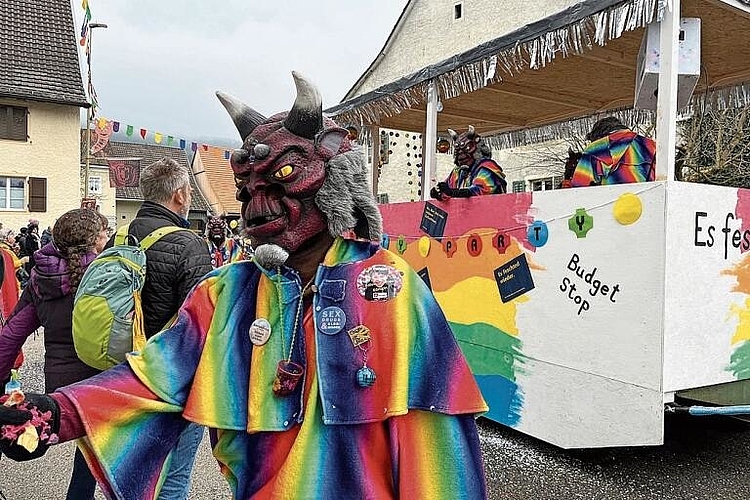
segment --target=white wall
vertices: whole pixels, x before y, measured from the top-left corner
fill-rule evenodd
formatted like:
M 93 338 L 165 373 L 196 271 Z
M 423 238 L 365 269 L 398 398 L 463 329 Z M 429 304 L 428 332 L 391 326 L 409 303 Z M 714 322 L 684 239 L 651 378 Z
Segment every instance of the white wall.
M 364 81 L 356 95 L 362 94 L 430 65 L 472 48 L 480 44 L 511 32 L 525 25 L 563 10 L 577 1 L 575 0 L 546 0 L 542 2 L 500 0 L 414 0 L 411 11 L 404 20 L 400 30 L 396 32 L 386 55 L 374 70 Z M 463 15 L 461 19 L 454 20 L 454 7 L 461 3 Z
M 27 101 L 0 99 L 0 104 L 24 107 L 28 108 L 28 141 L 0 140 L 0 175 L 19 177 L 42 177 L 47 179 L 47 211 L 30 213 L 26 210 L 0 210 L 0 219 L 6 227 L 15 229 L 27 225 L 29 218 L 38 219 L 42 228 L 52 225 L 57 217 L 67 211 L 80 206 L 80 112 L 79 107 Z M 28 183 L 25 190 L 28 204 Z

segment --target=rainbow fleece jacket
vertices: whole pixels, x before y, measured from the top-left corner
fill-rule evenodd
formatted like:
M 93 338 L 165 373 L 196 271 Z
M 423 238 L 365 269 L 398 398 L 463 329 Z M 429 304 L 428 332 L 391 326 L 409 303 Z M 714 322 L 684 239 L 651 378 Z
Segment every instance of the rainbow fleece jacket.
M 488 409 L 439 306 L 422 280 L 400 257 L 374 244 L 338 238 L 315 273 L 313 305 L 295 322 L 302 289 L 297 272 L 287 268 L 266 270 L 249 261 L 233 263 L 211 272 L 192 290 L 172 324 L 149 340 L 144 350 L 129 354 L 128 361 L 85 381 L 60 389 L 72 402 L 87 433 L 79 442 L 107 498 L 148 500 L 157 496 L 168 455 L 188 420 L 211 428 L 212 449 L 236 499 L 265 498 L 291 499 L 322 498 L 486 498 L 486 486 L 474 417 Z M 293 343 L 292 360 L 306 367 L 304 379 L 290 396 L 276 396 L 272 389 L 278 361 L 286 358 Z M 355 346 L 349 332 L 363 326 L 370 330 L 366 363 L 378 376 L 372 386 L 360 387 L 356 374 L 364 365 L 363 350 Z M 249 339 L 250 326 L 258 317 L 268 320 L 272 333 L 265 345 L 254 346 Z M 391 280 L 374 291 L 387 290 L 386 299 L 363 290 L 369 278 L 386 269 Z

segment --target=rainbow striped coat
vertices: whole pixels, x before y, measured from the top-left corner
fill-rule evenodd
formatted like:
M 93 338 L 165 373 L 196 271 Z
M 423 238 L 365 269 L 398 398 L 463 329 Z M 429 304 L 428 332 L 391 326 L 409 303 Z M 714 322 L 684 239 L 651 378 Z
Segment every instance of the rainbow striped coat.
M 602 138 L 591 142 L 586 148 L 576 167 L 571 183 L 572 187 L 581 187 L 593 185 L 605 185 L 652 181 L 655 179 L 655 142 L 651 139 L 629 130 L 618 130 Z
M 60 389 L 74 403 L 88 435 L 79 441 L 108 499 L 151 499 L 157 494 L 166 458 L 188 420 L 210 427 L 213 452 L 236 498 L 358 498 L 486 498 L 486 488 L 474 416 L 488 409 L 441 311 L 425 284 L 402 259 L 376 245 L 338 238 L 316 274 L 313 303 L 296 332 L 291 331 L 301 291 L 300 280 L 292 269 L 266 270 L 249 261 L 227 265 L 207 275 L 189 295 L 171 326 L 150 339 L 143 351 L 130 354 L 127 362 L 86 381 Z M 367 301 L 356 285 L 359 276 L 374 264 L 396 269 L 402 280 L 397 296 L 385 301 Z M 306 366 L 304 381 L 291 396 L 279 397 L 271 391 L 277 362 L 287 356 L 294 332 L 293 360 Z M 363 366 L 362 352 L 354 346 L 347 332 L 360 324 L 370 329 L 372 339 L 366 362 L 378 376 L 372 387 L 358 387 L 355 372 Z M 247 335 L 254 319 L 267 318 L 273 331 L 267 344 L 254 347 Z M 346 317 L 340 332 L 321 326 L 322 311 L 334 307 Z

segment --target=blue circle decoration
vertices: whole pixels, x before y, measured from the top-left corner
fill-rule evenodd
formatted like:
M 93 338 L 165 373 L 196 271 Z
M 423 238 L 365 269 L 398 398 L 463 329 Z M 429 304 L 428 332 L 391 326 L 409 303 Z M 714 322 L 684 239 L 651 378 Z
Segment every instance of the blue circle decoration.
M 528 242 L 535 247 L 542 247 L 547 243 L 549 235 L 547 224 L 545 222 L 536 220 L 528 227 L 527 236 Z
M 331 306 L 325 308 L 317 314 L 317 328 L 323 333 L 327 335 L 334 335 L 341 331 L 345 327 L 346 321 L 346 313 L 340 308 L 335 306 Z
M 364 366 L 357 371 L 357 382 L 359 386 L 364 388 L 372 386 L 375 382 L 376 378 L 376 374 L 373 370 L 366 366 Z
M 389 248 L 390 240 L 389 235 L 387 234 L 382 234 L 381 241 L 381 247 L 385 249 L 387 249 Z

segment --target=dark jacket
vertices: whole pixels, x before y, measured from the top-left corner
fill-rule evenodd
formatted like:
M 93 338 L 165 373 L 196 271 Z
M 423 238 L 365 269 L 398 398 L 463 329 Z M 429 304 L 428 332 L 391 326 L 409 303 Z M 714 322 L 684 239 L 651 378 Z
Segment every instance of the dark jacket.
M 202 237 L 191 231 L 178 231 L 165 235 L 146 251 L 147 265 L 146 278 L 142 293 L 145 332 L 148 338 L 159 332 L 175 314 L 191 289 L 204 275 L 213 269 L 207 247 Z M 150 233 L 161 227 L 168 226 L 189 227 L 188 221 L 160 204 L 145 201 L 130 225 L 129 233 L 140 241 Z M 107 246 L 111 246 L 115 239 L 111 239 Z
M 40 327 L 44 325 L 45 361 L 45 392 L 51 392 L 58 388 L 82 380 L 100 372 L 78 360 L 74 347 L 72 337 L 72 315 L 74 295 L 70 287 L 67 261 L 59 253 L 53 244 L 48 244 L 36 252 L 35 257 L 36 265 L 32 271 L 29 283 L 23 292 L 17 305 L 0 334 L 0 380 L 6 379 L 17 352 L 29 335 Z M 94 253 L 85 255 L 82 263 L 85 267 L 94 259 Z
M 35 259 L 35 252 L 41 248 L 40 239 L 38 232 L 33 232 L 30 228 L 24 243 L 25 249 L 25 255 L 29 256 L 29 260 L 26 266 L 26 270 L 30 273 L 33 268 L 36 264 Z

